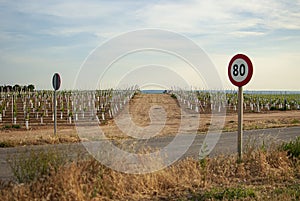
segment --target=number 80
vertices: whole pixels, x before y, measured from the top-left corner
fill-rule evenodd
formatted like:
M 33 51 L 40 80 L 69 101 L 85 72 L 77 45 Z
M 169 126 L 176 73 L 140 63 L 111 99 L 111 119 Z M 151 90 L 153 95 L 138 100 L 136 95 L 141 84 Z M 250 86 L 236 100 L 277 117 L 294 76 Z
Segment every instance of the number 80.
M 243 64 L 242 63 L 239 67 L 236 63 L 233 67 L 233 75 L 236 76 L 241 75 L 239 76 L 244 76 L 245 74 L 246 69 L 245 71 L 245 65 Z

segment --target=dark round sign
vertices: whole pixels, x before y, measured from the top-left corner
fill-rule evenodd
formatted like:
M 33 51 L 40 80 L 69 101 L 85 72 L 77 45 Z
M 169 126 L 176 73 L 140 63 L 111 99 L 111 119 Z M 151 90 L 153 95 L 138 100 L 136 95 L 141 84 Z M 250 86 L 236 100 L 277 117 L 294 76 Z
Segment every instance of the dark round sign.
M 55 91 L 59 89 L 61 84 L 61 79 L 59 74 L 57 73 L 56 72 L 53 76 L 52 80 L 52 84 Z
M 237 54 L 230 60 L 228 68 L 228 74 L 229 78 L 233 85 L 240 87 L 241 87 L 245 85 L 251 80 L 253 73 L 253 66 L 251 60 L 245 55 L 241 54 Z

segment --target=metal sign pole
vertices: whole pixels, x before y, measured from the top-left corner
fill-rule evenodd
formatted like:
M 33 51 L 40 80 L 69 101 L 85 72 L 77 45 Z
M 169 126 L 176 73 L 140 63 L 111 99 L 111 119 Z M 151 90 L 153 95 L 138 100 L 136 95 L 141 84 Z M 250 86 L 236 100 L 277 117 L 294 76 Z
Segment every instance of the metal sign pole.
M 238 160 L 241 161 L 242 159 L 242 146 L 243 130 L 243 87 L 239 87 L 238 98 L 238 148 Z
M 53 110 L 54 114 L 54 134 L 56 137 L 57 125 L 57 113 L 56 98 L 56 90 L 54 90 L 54 94 L 53 98 L 54 96 L 53 100 L 54 104 L 53 102 L 54 106 L 54 110 L 53 108 L 54 112 Z
M 14 95 L 12 92 L 12 105 L 11 109 L 12 113 L 12 126 L 14 123 Z
M 53 89 L 54 87 L 53 103 L 54 109 L 53 107 L 54 121 L 54 134 L 56 137 L 57 133 L 56 135 L 57 127 L 57 114 L 56 97 L 56 91 L 60 88 L 61 82 L 60 75 L 57 73 L 56 72 L 53 76 L 52 81 Z

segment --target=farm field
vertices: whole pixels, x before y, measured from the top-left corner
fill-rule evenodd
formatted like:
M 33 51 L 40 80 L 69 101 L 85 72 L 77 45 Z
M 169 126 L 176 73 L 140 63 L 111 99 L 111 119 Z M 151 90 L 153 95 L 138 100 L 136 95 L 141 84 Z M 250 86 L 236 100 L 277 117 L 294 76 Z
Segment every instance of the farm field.
M 111 119 L 119 113 L 124 105 L 129 101 L 134 94 L 139 92 L 137 85 L 123 90 L 114 90 L 82 91 L 62 91 L 57 93 L 57 120 L 60 125 L 72 125 L 76 121 L 86 115 L 90 115 L 89 112 L 94 112 L 101 124 L 105 124 L 107 120 Z M 0 92 L 0 126 L 27 127 L 40 126 L 52 124 L 54 120 L 53 109 L 53 91 L 36 91 L 34 92 Z M 187 91 L 179 89 L 174 89 L 171 93 L 187 108 L 201 114 L 209 114 L 215 111 L 219 111 L 223 110 L 227 113 L 237 113 L 237 94 L 234 92 L 224 94 L 217 91 Z M 287 111 L 300 110 L 300 94 L 260 94 L 246 93 L 244 99 L 244 113 L 262 113 L 272 111 Z M 28 126 L 25 125 L 28 121 Z
M 71 118 L 71 123 L 67 121 L 67 117 L 63 122 L 58 116 L 58 130 L 56 138 L 53 133 L 53 125 L 52 116 L 49 110 L 49 116 L 45 118 L 43 124 L 41 124 L 39 119 L 34 118 L 35 123 L 30 124 L 28 130 L 22 123 L 20 128 L 12 128 L 5 126 L 13 124 L 9 121 L 9 123 L 2 121 L 2 129 L 0 130 L 2 146 L 13 146 L 33 144 L 47 144 L 73 142 L 79 142 L 80 140 L 77 134 L 74 122 L 74 117 Z M 167 113 L 167 119 L 165 128 L 157 135 L 160 136 L 174 135 L 177 133 L 180 122 L 180 111 L 178 108 L 176 99 L 171 98 L 169 94 L 136 94 L 132 100 L 129 103 L 132 119 L 138 126 L 147 126 L 150 122 L 148 111 L 152 105 L 163 105 L 165 110 Z M 290 110 L 292 109 L 284 111 L 276 110 L 266 110 L 259 112 L 254 112 L 246 111 L 244 115 L 244 129 L 246 130 L 283 127 L 300 126 L 300 110 Z M 101 106 L 105 112 L 101 113 L 98 110 L 101 127 L 109 138 L 121 138 L 125 137 L 110 116 L 108 110 L 108 103 L 104 103 L 102 107 L 100 103 L 99 106 L 101 112 Z M 237 130 L 237 115 L 233 108 L 229 108 L 226 115 L 225 124 L 223 130 L 225 132 Z M 200 113 L 198 134 L 202 134 L 206 132 L 210 126 L 211 116 L 212 115 L 207 112 Z M 68 112 L 69 108 L 64 113 L 65 117 Z M 35 116 L 32 113 L 30 115 Z

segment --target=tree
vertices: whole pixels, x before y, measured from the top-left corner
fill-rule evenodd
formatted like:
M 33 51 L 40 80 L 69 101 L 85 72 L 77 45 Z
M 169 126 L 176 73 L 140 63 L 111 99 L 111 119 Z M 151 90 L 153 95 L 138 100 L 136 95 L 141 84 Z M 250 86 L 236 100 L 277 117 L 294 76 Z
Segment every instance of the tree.
M 13 87 L 9 85 L 5 86 L 4 87 L 4 92 L 11 92 Z
M 22 91 L 27 92 L 28 91 L 28 87 L 26 85 L 22 87 Z
M 22 89 L 20 85 L 16 84 L 13 86 L 14 93 L 15 92 L 19 92 L 20 94 L 21 89 Z
M 30 84 L 27 86 L 28 90 L 28 91 L 33 92 L 35 88 L 36 87 L 32 84 Z

